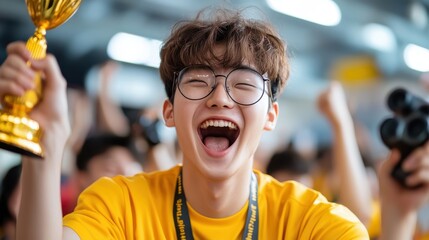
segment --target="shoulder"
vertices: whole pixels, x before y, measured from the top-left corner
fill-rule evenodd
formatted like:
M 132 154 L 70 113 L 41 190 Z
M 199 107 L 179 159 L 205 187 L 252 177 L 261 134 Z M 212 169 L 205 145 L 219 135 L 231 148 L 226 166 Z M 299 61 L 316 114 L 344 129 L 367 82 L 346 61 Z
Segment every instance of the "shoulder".
M 260 195 L 268 197 L 272 197 L 279 201 L 283 202 L 288 201 L 292 201 L 297 203 L 301 205 L 311 205 L 317 202 L 328 202 L 324 196 L 319 192 L 304 185 L 298 182 L 294 181 L 290 181 L 280 182 L 269 175 L 262 173 L 258 171 L 254 171 L 258 177 Z
M 133 176 L 116 176 L 112 178 L 106 177 L 101 178 L 96 181 L 81 193 L 80 198 L 108 198 L 110 202 L 113 196 L 120 197 L 118 196 L 123 196 L 127 198 L 134 197 L 138 197 L 138 195 L 155 193 L 161 189 L 165 189 L 164 186 L 174 186 L 180 167 L 176 166 L 167 170 L 148 173 L 139 173 Z
M 171 184 L 175 184 L 178 174 L 180 170 L 180 166 L 176 166 L 167 170 L 150 172 L 151 173 L 144 173 L 146 172 L 139 173 L 133 176 L 123 176 L 119 175 L 112 178 L 104 177 L 97 180 L 94 184 L 89 187 L 89 189 L 93 189 L 110 187 L 114 189 L 117 188 L 125 188 L 131 190 L 135 188 L 141 189 L 146 187 L 150 188 L 155 187 L 161 187 L 162 185 L 166 185 L 171 186 Z
M 75 210 L 71 213 L 64 217 L 64 225 L 85 236 L 105 236 L 105 230 L 116 232 L 121 230 L 116 226 L 132 226 L 137 221 L 144 221 L 151 216 L 155 216 L 166 206 L 172 206 L 173 196 L 175 183 L 180 167 L 177 166 L 165 171 L 146 173 L 140 173 L 130 177 L 118 176 L 111 178 L 104 177 L 98 180 L 81 193 Z M 96 230 L 92 229 L 88 232 L 88 225 L 99 225 L 104 227 Z M 90 237 L 89 239 L 106 239 Z
M 306 230 L 319 231 L 321 235 L 326 234 L 329 236 L 358 236 L 358 239 L 367 239 L 367 232 L 364 226 L 354 214 L 349 209 L 342 205 L 336 203 L 330 202 L 319 192 L 294 181 L 280 182 L 268 175 L 255 171 L 259 180 L 260 203 L 263 207 L 268 215 L 276 215 L 281 214 L 277 218 L 286 220 L 288 226 L 299 226 L 303 230 L 302 235 L 311 234 Z

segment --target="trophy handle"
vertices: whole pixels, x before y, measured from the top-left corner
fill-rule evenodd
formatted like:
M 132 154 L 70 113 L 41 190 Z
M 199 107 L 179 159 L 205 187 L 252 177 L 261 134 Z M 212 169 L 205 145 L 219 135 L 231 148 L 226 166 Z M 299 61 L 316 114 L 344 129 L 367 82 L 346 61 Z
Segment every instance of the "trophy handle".
M 41 77 L 40 73 L 36 73 L 34 80 L 34 84 L 35 88 L 26 92 L 23 96 L 19 96 L 5 95 L 4 100 L 5 104 L 10 108 L 10 112 L 16 116 L 24 116 L 40 101 L 42 94 L 42 84 Z M 33 36 L 29 38 L 26 44 L 27 49 L 29 50 L 32 58 L 35 59 L 43 59 L 46 55 L 47 44 L 45 38 L 46 30 L 42 28 L 37 28 Z M 30 61 L 26 64 L 30 65 Z

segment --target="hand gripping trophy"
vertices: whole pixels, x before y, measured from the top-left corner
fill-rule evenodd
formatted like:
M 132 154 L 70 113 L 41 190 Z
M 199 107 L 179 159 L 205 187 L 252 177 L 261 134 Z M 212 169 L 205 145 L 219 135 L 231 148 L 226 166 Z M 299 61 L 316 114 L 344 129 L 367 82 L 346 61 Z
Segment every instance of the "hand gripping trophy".
M 37 122 L 29 118 L 28 114 L 39 101 L 42 95 L 42 80 L 40 74 L 36 74 L 34 81 L 36 86 L 33 90 L 27 91 L 24 95 L 19 97 L 9 95 L 5 96 L 2 103 L 4 108 L 0 110 L 0 148 L 8 150 L 23 155 L 43 158 L 43 150 L 39 143 L 42 132 Z M 26 0 L 27 9 L 36 28 L 34 34 L 27 41 L 26 46 L 34 59 L 43 59 L 46 55 L 47 44 L 45 38 L 46 30 L 52 29 L 66 22 L 77 10 L 82 0 Z

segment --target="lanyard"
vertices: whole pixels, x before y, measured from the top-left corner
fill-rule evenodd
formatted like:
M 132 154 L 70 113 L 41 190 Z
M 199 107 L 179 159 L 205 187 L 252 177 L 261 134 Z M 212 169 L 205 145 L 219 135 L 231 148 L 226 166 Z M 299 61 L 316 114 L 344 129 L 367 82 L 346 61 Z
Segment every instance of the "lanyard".
M 183 188 L 183 183 L 182 172 L 181 170 L 177 178 L 176 189 L 173 207 L 173 216 L 175 224 L 177 240 L 193 240 L 192 229 L 187 206 L 185 194 Z M 244 240 L 254 240 L 258 238 L 258 222 L 259 218 L 258 205 L 257 203 L 258 199 L 257 188 L 258 190 L 258 185 L 255 174 L 252 171 L 250 186 L 249 202 L 248 207 L 247 215 L 244 232 L 242 238 Z

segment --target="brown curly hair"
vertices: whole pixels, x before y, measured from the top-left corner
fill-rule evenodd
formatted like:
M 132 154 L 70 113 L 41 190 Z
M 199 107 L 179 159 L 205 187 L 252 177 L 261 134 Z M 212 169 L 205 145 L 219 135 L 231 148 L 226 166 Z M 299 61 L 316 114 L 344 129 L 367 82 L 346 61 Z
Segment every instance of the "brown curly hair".
M 284 87 L 289 75 L 289 61 L 286 50 L 286 45 L 281 38 L 272 25 L 267 21 L 255 19 L 246 19 L 243 15 L 243 10 L 216 9 L 212 14 L 205 9 L 200 12 L 194 20 L 184 21 L 179 22 L 173 27 L 171 35 L 164 43 L 160 53 L 161 57 L 160 72 L 161 79 L 164 83 L 166 94 L 173 104 L 175 91 L 175 75 L 185 67 L 194 64 L 206 64 L 232 68 L 240 66 L 244 61 L 253 63 L 261 75 L 266 73 L 270 81 L 272 100 L 276 101 L 277 97 Z M 214 52 L 215 47 L 221 45 L 225 46 L 225 53 L 221 56 L 216 56 Z

